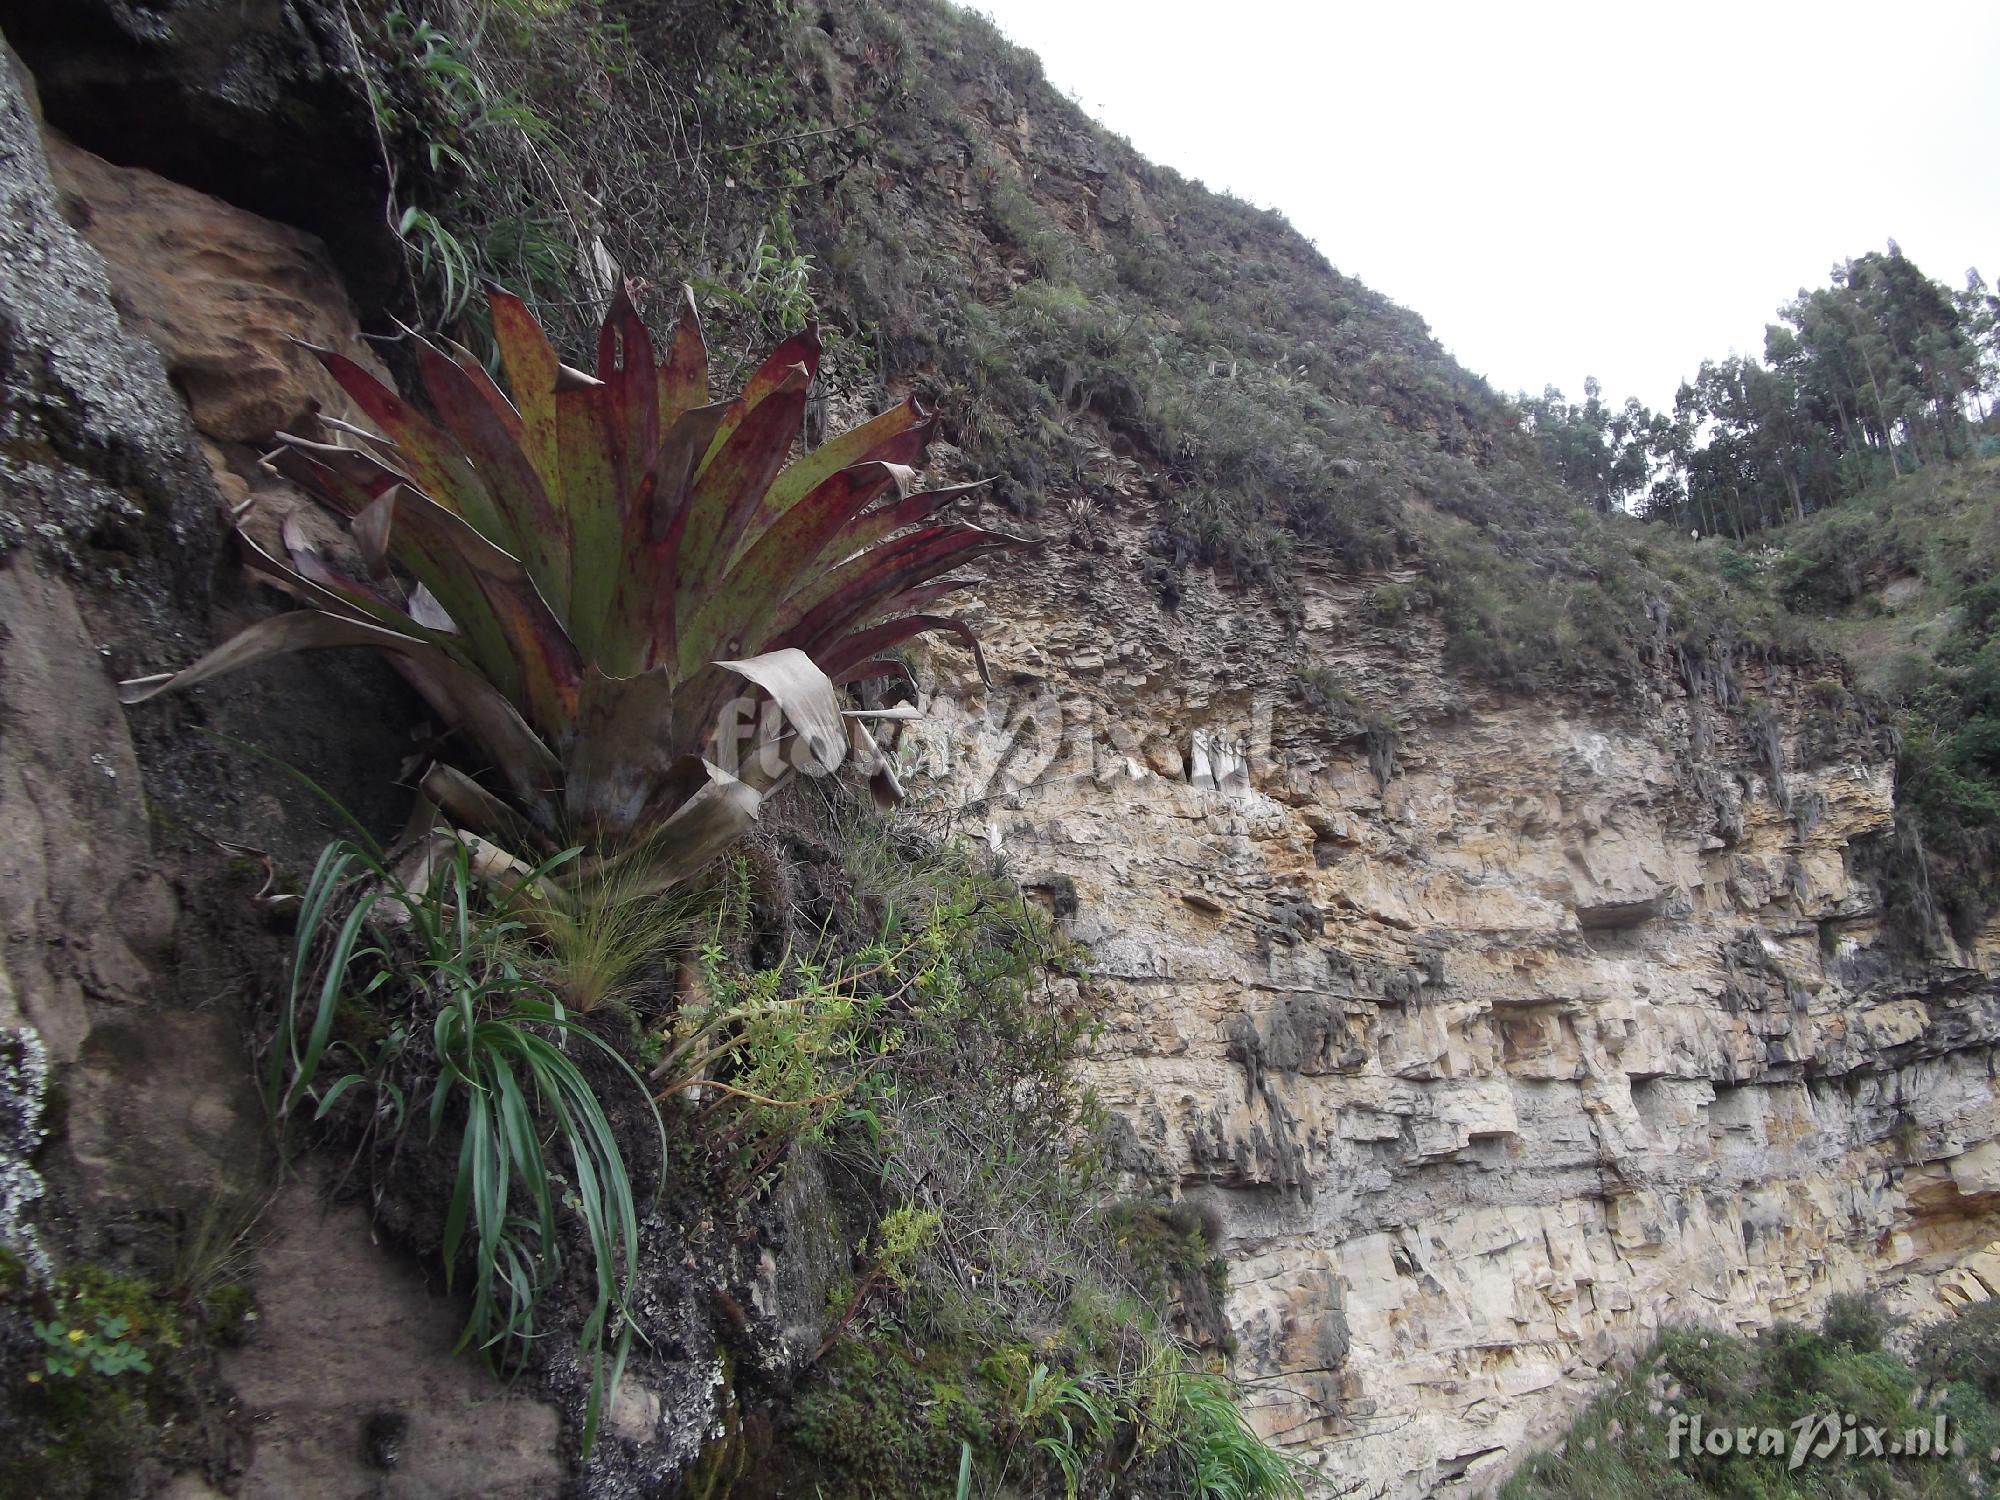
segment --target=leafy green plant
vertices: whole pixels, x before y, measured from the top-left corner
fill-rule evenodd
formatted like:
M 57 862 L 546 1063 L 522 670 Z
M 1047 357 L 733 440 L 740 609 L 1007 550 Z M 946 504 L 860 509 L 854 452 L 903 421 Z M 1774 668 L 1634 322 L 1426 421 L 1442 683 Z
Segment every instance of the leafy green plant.
M 416 252 L 419 273 L 437 283 L 441 290 L 441 319 L 448 322 L 455 319 L 463 312 L 471 297 L 476 273 L 472 255 L 458 237 L 431 213 L 411 205 L 398 219 L 397 232 Z
M 380 61 L 389 77 L 372 81 L 370 92 L 377 128 L 384 139 L 408 140 L 415 166 L 430 186 L 430 209 L 407 201 L 395 221 L 396 232 L 415 257 L 415 278 L 436 292 L 435 322 L 443 327 L 465 314 L 481 276 L 516 271 L 527 285 L 563 285 L 574 257 L 573 246 L 542 231 L 530 242 L 522 237 L 532 232 L 521 215 L 499 215 L 483 226 L 461 211 L 472 194 L 451 189 L 463 183 L 492 189 L 493 154 L 483 143 L 493 136 L 509 137 L 529 151 L 561 150 L 552 123 L 524 100 L 493 88 L 482 75 L 475 53 L 446 30 L 391 5 L 378 19 Z M 392 194 L 401 197 L 400 185 L 392 184 Z
M 702 292 L 717 296 L 754 315 L 763 330 L 787 336 L 801 331 L 816 318 L 816 305 L 809 285 L 814 270 L 812 258 L 799 250 L 789 225 L 782 221 L 772 230 L 761 233 L 746 259 L 739 286 L 705 281 L 697 285 Z
M 558 1207 L 566 1202 L 581 1221 L 593 1261 L 594 1301 L 580 1334 L 581 1354 L 592 1372 L 583 1439 L 589 1449 L 604 1403 L 614 1395 L 633 1331 L 625 1308 L 637 1257 L 638 1210 L 625 1159 L 602 1102 L 571 1050 L 593 1049 L 645 1097 L 663 1159 L 665 1128 L 641 1081 L 617 1050 L 569 1014 L 550 990 L 524 970 L 519 956 L 540 889 L 564 854 L 533 870 L 482 879 L 467 841 L 443 835 L 427 851 L 441 867 L 419 893 L 384 866 L 377 852 L 343 839 L 326 847 L 302 898 L 298 932 L 264 1084 L 274 1115 L 281 1120 L 311 1101 L 316 1119 L 326 1116 L 351 1089 L 372 1092 L 368 1130 L 399 1134 L 407 1121 L 406 1090 L 396 1075 L 408 1072 L 420 1032 L 429 1038 L 427 1128 L 434 1142 L 456 1118 L 461 1140 L 442 1230 L 448 1285 L 469 1261 L 473 1306 L 462 1340 L 504 1365 L 518 1358 L 537 1336 L 537 1309 L 562 1268 Z M 401 1012 L 373 1046 L 351 1043 L 335 1035 L 344 1002 Z M 357 1065 L 323 1087 L 318 1080 L 328 1060 L 346 1055 Z M 552 1142 L 568 1165 L 560 1177 L 550 1161 Z
M 1079 1378 L 1052 1372 L 1048 1364 L 1036 1364 L 1029 1376 L 1014 1417 L 1027 1430 L 1051 1429 L 1035 1439 L 1036 1448 L 1053 1460 L 1063 1479 L 1066 1500 L 1077 1500 L 1084 1473 L 1094 1460 L 1099 1448 L 1110 1441 L 1116 1429 L 1111 1405 Z
M 314 607 L 256 623 L 185 670 L 124 684 L 129 704 L 284 652 L 360 644 L 382 650 L 494 770 L 496 788 L 443 764 L 424 775 L 423 789 L 457 825 L 536 860 L 571 842 L 585 851 L 572 873 L 597 871 L 601 858 L 643 851 L 651 885 L 661 889 L 692 873 L 749 826 L 765 796 L 796 768 L 831 773 L 854 753 L 882 798 L 898 789 L 863 720 L 908 712 L 841 710 L 836 685 L 907 670 L 883 654 L 920 632 L 948 630 L 979 650 L 964 621 L 924 611 L 964 581 L 942 577 L 963 561 L 1014 544 L 1016 539 L 938 516 L 966 487 L 913 493 L 909 462 L 921 457 L 933 424 L 914 399 L 788 462 L 821 349 L 812 326 L 779 344 L 732 401 L 708 402 L 707 352 L 690 293 L 664 359 L 627 293 L 618 294 L 599 329 L 596 376 L 564 367 L 523 302 L 495 288 L 488 298 L 511 401 L 466 350 L 415 340 L 416 362 L 435 417 L 424 415 L 342 354 L 322 353 L 323 364 L 387 438 L 354 431 L 342 445 L 287 436 L 269 463 L 347 520 L 367 570 L 360 578 L 337 571 L 293 529 L 282 561 L 243 538 L 255 570 Z
M 130 1340 L 132 1321 L 124 1314 L 99 1314 L 93 1321 L 72 1326 L 61 1321 L 36 1321 L 33 1326 L 35 1335 L 45 1347 L 45 1373 L 71 1379 L 87 1369 L 98 1375 L 112 1377 L 131 1371 L 150 1373 L 153 1367 L 143 1349 Z
M 881 1023 L 885 1010 L 910 987 L 874 983 L 896 979 L 911 949 L 872 945 L 850 960 L 832 964 L 791 959 L 751 973 L 735 969 L 719 943 L 709 942 L 698 955 L 698 984 L 666 1030 L 662 1057 L 652 1075 L 662 1082 L 661 1099 L 680 1097 L 704 1120 L 727 1108 L 730 1119 L 707 1134 L 708 1148 L 721 1159 L 726 1190 L 732 1197 L 750 1194 L 768 1185 L 768 1175 L 793 1142 L 819 1143 L 856 1093 L 869 1087 L 871 1069 L 896 1049 L 903 1035 L 899 1026 Z

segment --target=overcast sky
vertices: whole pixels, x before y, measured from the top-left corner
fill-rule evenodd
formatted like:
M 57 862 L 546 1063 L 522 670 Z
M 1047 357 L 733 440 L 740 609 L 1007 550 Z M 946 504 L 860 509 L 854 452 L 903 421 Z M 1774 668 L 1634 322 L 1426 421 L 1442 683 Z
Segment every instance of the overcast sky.
M 1928 275 L 1957 287 L 1969 265 L 2000 275 L 2000 3 L 1947 0 L 1707 4 L 1308 3 L 1303 0 L 986 0 L 975 6 L 1043 60 L 1050 81 L 1151 159 L 1285 215 L 1339 268 L 1418 312 L 1462 363 L 1508 392 L 1552 383 L 1578 398 L 1585 375 L 1598 375 L 1609 397 L 1665 405 L 1702 358 L 1761 352 L 1763 327 L 1801 286 L 1824 285 L 1830 265 L 1895 239 Z

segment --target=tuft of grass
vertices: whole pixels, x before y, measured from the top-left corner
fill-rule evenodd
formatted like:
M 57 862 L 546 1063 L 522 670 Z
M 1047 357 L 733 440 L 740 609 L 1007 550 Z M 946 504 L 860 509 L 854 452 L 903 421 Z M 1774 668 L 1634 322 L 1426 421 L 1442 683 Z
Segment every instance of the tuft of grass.
M 1178 1409 L 1171 1421 L 1172 1439 L 1189 1480 L 1188 1494 L 1203 1500 L 1302 1500 L 1304 1492 L 1297 1462 L 1267 1443 L 1249 1427 L 1233 1390 L 1220 1376 L 1205 1371 L 1178 1375 L 1175 1405 Z
M 651 876 L 643 850 L 600 861 L 560 885 L 539 885 L 532 893 L 524 892 L 520 909 L 527 966 L 549 985 L 570 1012 L 587 1015 L 607 1006 L 624 1009 L 641 994 L 669 980 L 676 962 L 694 952 L 704 919 L 712 914 L 713 896 L 708 887 L 674 887 L 662 892 Z

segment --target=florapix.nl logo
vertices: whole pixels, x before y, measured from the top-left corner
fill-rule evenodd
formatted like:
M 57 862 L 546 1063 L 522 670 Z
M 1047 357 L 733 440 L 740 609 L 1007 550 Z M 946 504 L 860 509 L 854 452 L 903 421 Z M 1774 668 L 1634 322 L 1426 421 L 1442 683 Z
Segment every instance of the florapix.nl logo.
M 1705 1421 L 1701 1415 L 1675 1411 L 1666 1427 L 1667 1456 L 1675 1461 L 1695 1457 L 1784 1456 L 1788 1470 L 1797 1470 L 1812 1461 L 1834 1458 L 1936 1458 L 1953 1452 L 1946 1413 L 1938 1411 L 1926 1425 L 1890 1430 L 1861 1422 L 1854 1413 L 1812 1412 L 1787 1425 L 1735 1426 Z

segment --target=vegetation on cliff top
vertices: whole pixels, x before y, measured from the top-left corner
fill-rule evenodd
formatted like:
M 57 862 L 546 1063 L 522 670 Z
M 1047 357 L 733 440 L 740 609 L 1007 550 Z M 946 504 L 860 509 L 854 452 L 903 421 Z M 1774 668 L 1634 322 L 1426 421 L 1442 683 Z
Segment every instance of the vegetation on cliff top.
M 1993 581 L 2000 568 L 2000 458 L 1935 462 L 1793 522 L 1763 530 L 1750 544 L 1693 549 L 1711 567 L 1850 661 L 1858 684 L 1898 731 L 1898 826 L 1909 857 L 1896 862 L 1886 895 L 1907 918 L 1899 927 L 1926 936 L 1942 922 L 1960 942 L 1968 941 L 2000 901 L 2000 601 Z
M 846 0 L 812 10 L 714 0 L 677 10 L 673 30 L 641 10 L 519 6 L 475 32 L 480 13 L 456 0 L 409 0 L 441 34 L 480 37 L 459 53 L 484 92 L 534 117 L 510 136 L 448 90 L 398 89 L 405 197 L 462 228 L 474 259 L 566 313 L 601 252 L 654 281 L 690 280 L 732 331 L 790 328 L 816 309 L 828 329 L 827 387 L 837 394 L 917 389 L 938 404 L 942 436 L 1024 516 L 1055 506 L 1086 537 L 1100 512 L 1125 513 L 1151 531 L 1142 577 L 1173 608 L 1186 567 L 1211 562 L 1289 610 L 1294 567 L 1313 556 L 1350 571 L 1416 571 L 1412 607 L 1436 611 L 1454 661 L 1475 677 L 1518 687 L 1558 679 L 1602 688 L 1681 650 L 1814 658 L 1815 632 L 1759 590 L 1616 513 L 1633 492 L 1680 530 L 1727 535 L 1870 486 L 1877 475 L 1966 447 L 1953 402 L 1993 375 L 1993 298 L 1975 283 L 1956 293 L 1934 286 L 1893 249 L 1842 264 L 1829 288 L 1800 293 L 1773 331 L 1769 366 L 1708 367 L 1671 418 L 1558 395 L 1511 404 L 1447 359 L 1420 319 L 1341 274 L 1281 219 L 1155 166 L 1087 118 L 983 18 L 936 0 Z M 507 214 L 534 200 L 550 206 L 570 287 L 553 291 L 511 260 Z M 406 69 L 409 48 L 377 49 Z
M 1986 396 L 2000 386 L 2000 303 L 1974 268 L 1956 291 L 1931 280 L 1891 241 L 1886 249 L 1835 264 L 1826 287 L 1799 291 L 1765 332 L 1765 361 L 1739 356 L 1707 362 L 1679 388 L 1672 414 L 1650 412 L 1634 399 L 1613 412 L 1588 380 L 1583 403 L 1569 404 L 1554 387 L 1521 403 L 1550 467 L 1601 511 L 1627 509 L 1674 526 L 1744 538 L 1757 531 L 1805 516 L 1923 466 L 1964 457 L 1976 448 L 1973 413 L 1986 417 Z

